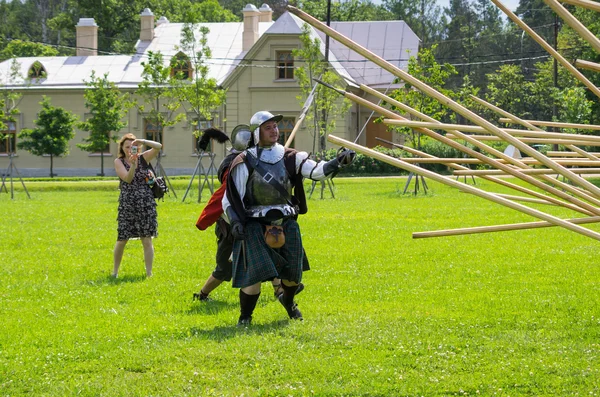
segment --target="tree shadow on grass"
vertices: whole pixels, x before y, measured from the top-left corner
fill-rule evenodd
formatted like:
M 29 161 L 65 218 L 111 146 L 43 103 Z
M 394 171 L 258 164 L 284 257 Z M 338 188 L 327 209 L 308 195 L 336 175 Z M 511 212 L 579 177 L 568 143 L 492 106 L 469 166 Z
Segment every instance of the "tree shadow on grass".
M 283 327 L 287 327 L 294 320 L 285 319 L 262 324 L 255 324 L 245 327 L 238 327 L 235 323 L 228 326 L 221 326 L 210 329 L 203 329 L 196 327 L 190 328 L 189 335 L 203 339 L 221 342 L 234 338 L 242 334 L 247 334 L 258 335 L 280 331 Z

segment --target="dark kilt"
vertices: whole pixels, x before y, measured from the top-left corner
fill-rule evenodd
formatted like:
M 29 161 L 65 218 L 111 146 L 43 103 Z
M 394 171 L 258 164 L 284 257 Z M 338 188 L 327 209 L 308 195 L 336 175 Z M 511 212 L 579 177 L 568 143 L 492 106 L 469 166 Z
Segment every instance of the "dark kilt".
M 231 231 L 231 227 L 223 218 L 219 218 L 216 223 L 215 228 L 215 234 L 217 238 L 216 266 L 212 274 L 212 276 L 218 280 L 225 281 L 230 281 L 232 277 L 232 265 L 230 258 L 232 253 L 234 240 Z
M 263 225 L 254 220 L 249 219 L 245 227 L 246 237 L 243 241 L 245 248 L 245 264 L 242 249 L 242 241 L 235 240 L 233 251 L 233 276 L 232 287 L 241 288 L 253 285 L 257 283 L 279 278 L 299 283 L 302 277 L 304 254 L 299 226 L 295 220 L 291 219 L 284 222 L 283 226 L 286 242 L 284 246 L 278 249 L 271 249 L 265 242 Z

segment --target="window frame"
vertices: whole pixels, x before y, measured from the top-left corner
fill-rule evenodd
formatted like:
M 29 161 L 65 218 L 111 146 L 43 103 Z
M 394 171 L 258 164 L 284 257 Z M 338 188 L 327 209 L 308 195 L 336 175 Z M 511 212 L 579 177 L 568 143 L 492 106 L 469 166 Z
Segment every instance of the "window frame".
M 164 151 L 165 146 L 163 141 L 164 139 L 164 127 L 161 128 L 158 124 L 157 127 L 159 128 L 149 130 L 148 125 L 154 125 L 148 118 L 144 117 L 143 120 L 143 133 L 144 139 L 151 140 L 161 143 L 162 147 L 161 152 Z M 151 134 L 151 136 L 148 135 Z
M 171 70 L 170 74 L 174 78 L 181 80 L 191 80 L 193 76 L 193 70 L 191 62 L 188 56 L 181 52 L 179 52 L 173 56 L 170 66 Z
M 275 50 L 275 59 L 276 67 L 275 80 L 294 80 L 294 66 L 295 62 L 292 50 L 290 49 L 280 50 Z M 285 58 L 284 62 L 279 62 L 283 54 L 289 55 Z
M 284 145 L 292 131 L 296 123 L 296 117 L 288 116 L 284 116 L 278 123 L 279 134 L 280 134 L 278 142 L 282 145 Z M 295 136 L 289 147 L 291 148 L 295 148 L 295 141 L 296 137 Z M 289 123 L 289 125 L 285 127 L 284 123 Z
M 12 154 L 16 154 L 17 144 L 17 121 L 4 121 L 4 123 L 7 127 L 7 129 L 0 131 L 3 137 L 0 141 L 0 156 L 9 156 Z M 12 145 L 10 141 L 10 140 L 12 140 Z M 12 146 L 12 151 L 10 150 Z

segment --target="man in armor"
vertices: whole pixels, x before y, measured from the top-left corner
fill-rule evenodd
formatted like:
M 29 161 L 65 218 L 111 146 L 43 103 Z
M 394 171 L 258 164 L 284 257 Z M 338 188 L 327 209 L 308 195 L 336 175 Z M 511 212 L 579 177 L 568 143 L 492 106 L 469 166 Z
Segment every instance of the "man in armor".
M 253 138 L 249 148 L 236 157 L 231 165 L 227 183 L 226 193 L 222 200 L 223 209 L 230 223 L 234 239 L 233 254 L 233 287 L 240 288 L 240 314 L 238 326 L 248 326 L 251 322 L 254 309 L 260 295 L 262 282 L 279 277 L 282 281 L 283 294 L 279 298 L 291 319 L 302 320 L 302 314 L 293 300 L 302 278 L 303 247 L 297 216 L 308 212 L 303 187 L 303 177 L 318 181 L 328 178 L 343 166 L 351 163 L 356 155 L 352 150 L 342 149 L 334 160 L 316 162 L 306 153 L 287 148 L 278 143 L 279 135 L 277 124 L 283 117 L 266 111 L 259 111 L 252 116 L 250 123 Z
M 217 239 L 216 265 L 214 270 L 208 278 L 198 293 L 193 293 L 193 300 L 208 301 L 210 293 L 225 281 L 230 281 L 232 276 L 232 269 L 231 258 L 234 240 L 231 233 L 231 227 L 223 217 L 223 211 L 221 202 L 225 193 L 227 176 L 233 159 L 246 149 L 252 134 L 248 125 L 240 124 L 233 129 L 230 139 L 223 133 L 226 139 L 216 136 L 214 129 L 206 130 L 201 141 L 207 136 L 212 139 L 216 139 L 220 142 L 230 141 L 232 146 L 228 155 L 223 159 L 218 168 L 217 175 L 221 185 L 213 194 L 197 220 L 196 227 L 200 230 L 204 230 L 216 223 L 215 232 Z M 279 279 L 274 279 L 273 285 L 276 298 L 283 293 Z M 200 149 L 205 150 L 209 140 L 205 140 L 206 146 Z

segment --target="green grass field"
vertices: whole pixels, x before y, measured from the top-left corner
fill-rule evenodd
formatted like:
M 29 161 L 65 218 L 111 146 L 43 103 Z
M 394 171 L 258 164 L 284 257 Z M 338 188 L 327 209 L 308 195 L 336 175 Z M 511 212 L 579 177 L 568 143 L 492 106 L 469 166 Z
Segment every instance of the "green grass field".
M 214 268 L 215 240 L 213 228 L 201 233 L 193 226 L 209 195 L 205 191 L 202 203 L 180 201 L 188 180 L 176 180 L 179 201 L 171 198 L 159 203 L 159 236 L 155 241 L 154 277 L 145 280 L 141 243 L 135 240 L 128 244 L 118 280 L 109 279 L 116 236 L 117 183 L 113 181 L 27 182 L 31 200 L 18 188 L 14 201 L 3 191 L 0 199 L 0 396 L 459 396 L 592 396 L 600 394 L 600 265 L 597 259 L 599 242 L 560 228 L 412 240 L 411 232 L 536 220 L 528 216 L 428 180 L 428 195 L 402 195 L 406 178 L 336 179 L 336 199 L 319 200 L 317 192 L 309 202 L 309 213 L 299 219 L 312 270 L 304 275 L 305 290 L 297 299 L 305 321 L 290 322 L 282 306 L 272 298 L 272 286 L 265 284 L 250 329 L 237 329 L 238 292 L 227 283 L 213 293 L 214 302 L 200 303 L 190 299 Z M 577 216 L 568 210 L 538 206 L 541 210 L 566 218 Z M 477 182 L 487 190 L 504 191 L 485 182 Z

